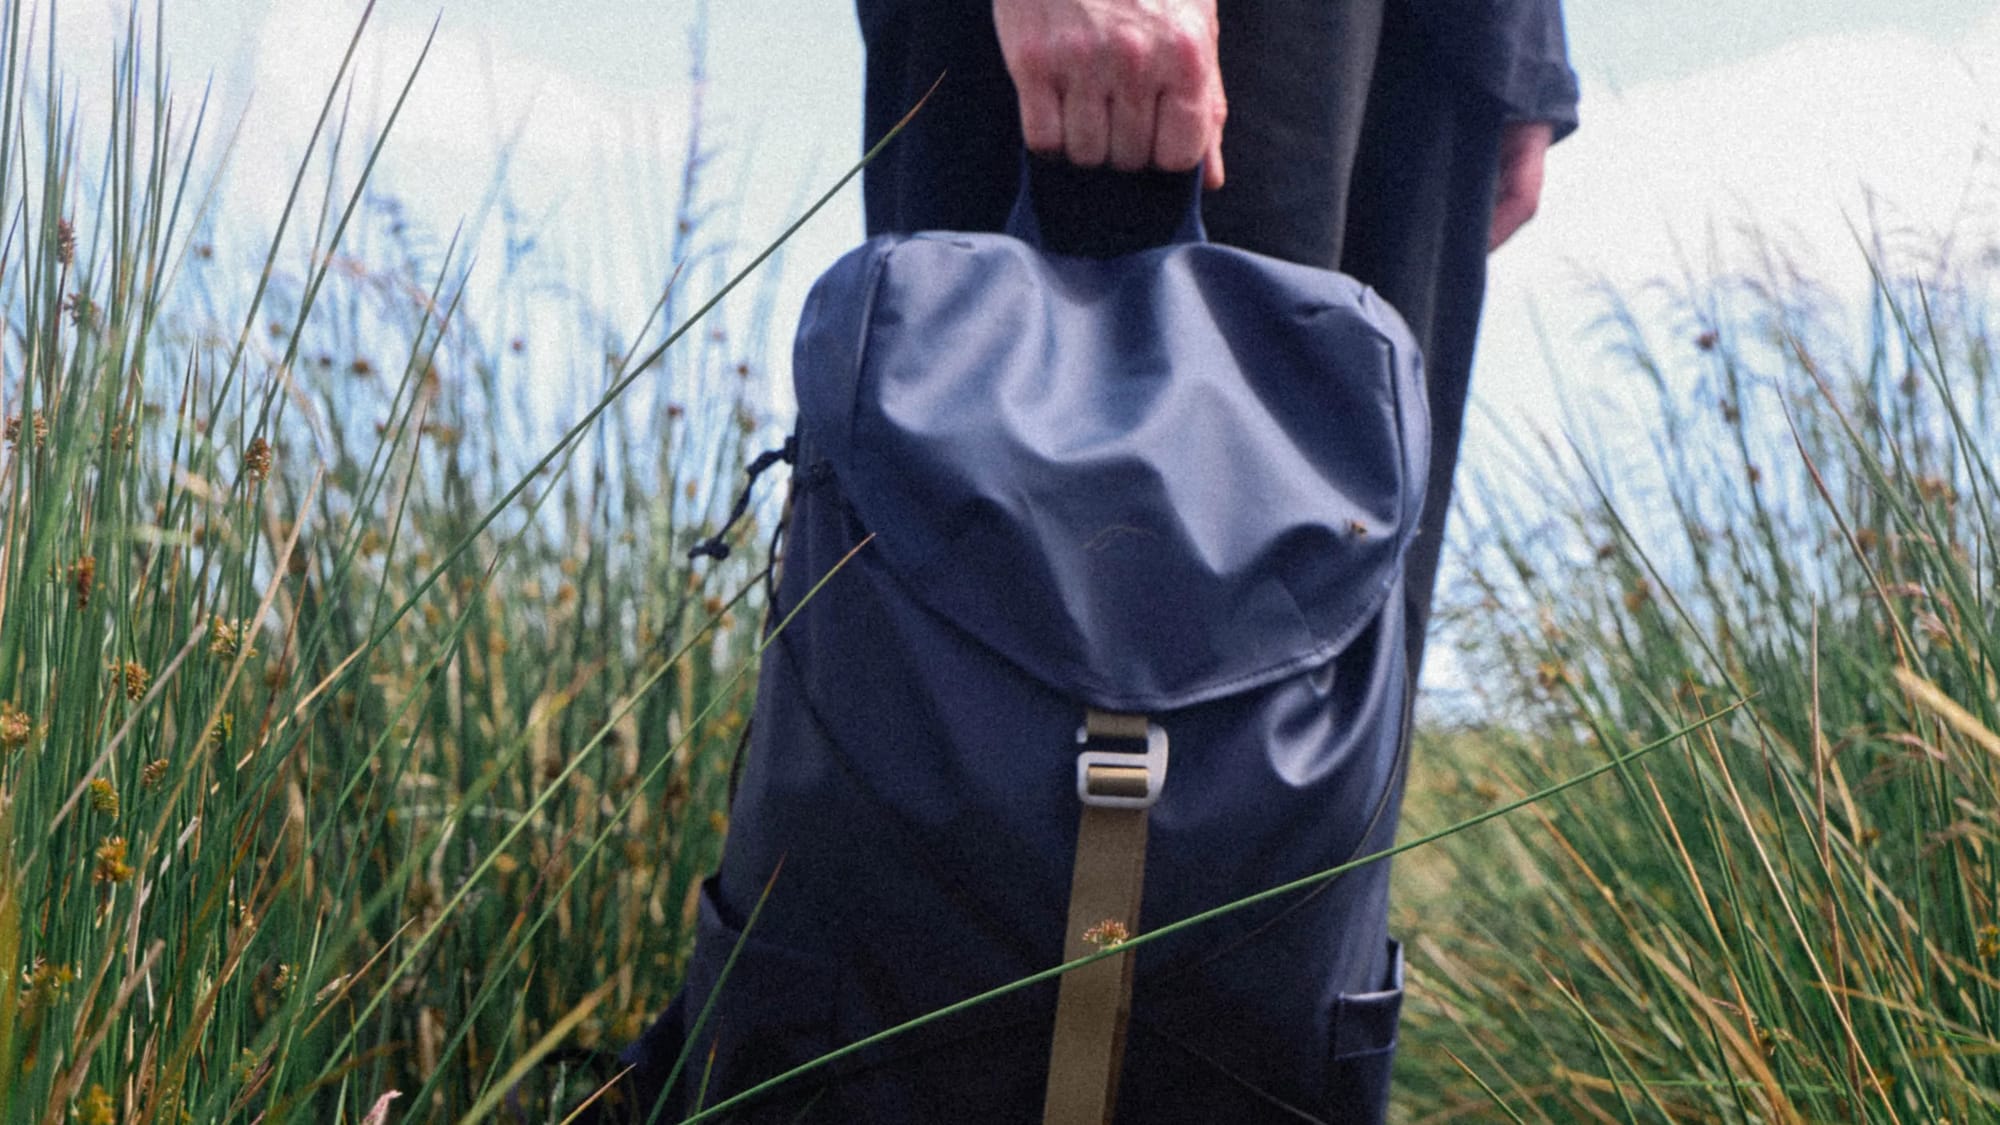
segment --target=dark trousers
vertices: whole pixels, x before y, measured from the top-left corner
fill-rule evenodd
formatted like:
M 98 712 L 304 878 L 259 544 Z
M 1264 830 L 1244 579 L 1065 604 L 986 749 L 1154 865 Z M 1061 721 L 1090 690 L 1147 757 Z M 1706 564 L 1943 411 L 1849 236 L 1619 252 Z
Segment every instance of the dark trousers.
M 1211 240 L 1307 264 L 1343 270 L 1375 288 L 1404 316 L 1423 350 L 1433 437 L 1429 498 L 1418 539 L 1406 561 L 1412 668 L 1419 667 L 1460 441 L 1480 306 L 1502 113 L 1498 104 L 1448 78 L 1397 0 L 1220 0 L 1220 57 L 1230 112 L 1223 136 L 1228 185 L 1204 198 L 1203 217 Z M 937 82 L 937 92 L 863 175 L 868 232 L 1002 229 L 1018 190 L 1021 143 L 1014 92 L 993 32 L 989 0 L 858 0 L 867 57 L 865 140 L 873 145 Z M 1044 166 L 1037 169 L 1038 207 L 1050 245 L 1086 253 L 1107 253 L 1163 240 L 1182 204 L 1179 177 L 1131 176 Z

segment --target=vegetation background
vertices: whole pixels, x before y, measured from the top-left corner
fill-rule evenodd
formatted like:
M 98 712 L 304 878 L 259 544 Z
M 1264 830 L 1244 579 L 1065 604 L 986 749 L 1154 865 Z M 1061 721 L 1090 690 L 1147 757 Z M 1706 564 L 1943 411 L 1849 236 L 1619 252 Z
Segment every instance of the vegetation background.
M 653 307 L 628 322 L 522 242 L 489 261 L 411 216 L 372 174 L 411 89 L 392 90 L 381 121 L 355 112 L 351 43 L 271 233 L 239 229 L 202 153 L 217 124 L 163 70 L 158 23 L 132 22 L 102 88 L 65 85 L 26 5 L 0 6 L 0 415 L 0 974 L 0 1119 L 39 1122 L 556 1120 L 615 1073 L 606 1056 L 664 1004 L 689 948 L 694 882 L 715 860 L 758 647 L 766 502 L 730 521 L 743 463 L 781 431 L 762 411 L 773 290 L 725 228 L 699 128 L 676 173 Z M 1986 241 L 1876 227 L 1852 243 L 1876 280 L 1861 300 L 1821 284 L 1777 243 L 1748 239 L 1755 268 L 1599 292 L 1591 377 L 1642 398 L 1650 424 L 1520 447 L 1465 506 L 1463 580 L 1450 605 L 1468 699 L 1428 732 L 1413 787 L 1399 928 L 1412 938 L 1413 972 L 1398 1111 L 1406 1121 L 1986 1121 L 1996 1098 L 1995 729 L 1993 289 L 2000 252 Z M 1460 825 L 1609 765 L 1610 775 L 1469 828 Z M 689 549 L 717 534 L 739 550 L 690 562 Z

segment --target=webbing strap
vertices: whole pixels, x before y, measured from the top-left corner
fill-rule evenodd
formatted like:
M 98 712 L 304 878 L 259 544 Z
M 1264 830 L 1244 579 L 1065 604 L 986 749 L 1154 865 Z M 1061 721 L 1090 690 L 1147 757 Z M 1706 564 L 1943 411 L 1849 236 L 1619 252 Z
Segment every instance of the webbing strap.
M 1107 1125 L 1113 1112 L 1123 1056 L 1132 982 L 1133 956 L 1129 953 L 1105 958 L 1061 977 L 1044 1110 L 1044 1125 Z M 1143 883 L 1149 809 L 1142 807 L 1108 807 L 1090 804 L 1087 797 L 1082 809 L 1066 929 L 1064 959 L 1070 961 L 1125 940 L 1137 931 Z M 1087 792 L 1114 797 L 1147 790 L 1146 768 L 1094 763 L 1087 767 Z M 1151 732 L 1145 717 L 1089 711 L 1084 730 L 1086 740 L 1136 741 L 1144 746 Z

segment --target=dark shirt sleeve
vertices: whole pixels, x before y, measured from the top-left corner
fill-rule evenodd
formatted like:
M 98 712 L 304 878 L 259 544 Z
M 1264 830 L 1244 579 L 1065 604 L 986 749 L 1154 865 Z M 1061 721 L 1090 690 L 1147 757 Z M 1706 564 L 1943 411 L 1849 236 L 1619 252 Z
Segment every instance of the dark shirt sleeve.
M 1551 122 L 1558 140 L 1577 128 L 1578 82 L 1569 64 L 1561 0 L 1401 0 L 1409 5 L 1446 69 L 1502 103 L 1511 119 Z

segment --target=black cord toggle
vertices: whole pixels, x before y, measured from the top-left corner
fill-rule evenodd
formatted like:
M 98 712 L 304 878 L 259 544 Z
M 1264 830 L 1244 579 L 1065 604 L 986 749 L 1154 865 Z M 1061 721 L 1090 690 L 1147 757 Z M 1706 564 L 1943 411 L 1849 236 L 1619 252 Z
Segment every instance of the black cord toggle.
M 756 481 L 761 474 L 779 462 L 795 463 L 797 454 L 797 435 L 787 437 L 781 448 L 761 452 L 748 466 L 748 478 L 727 519 L 716 534 L 691 548 L 688 555 L 690 563 L 704 557 L 719 561 L 727 559 L 733 550 L 726 541 L 728 534 L 747 511 Z

